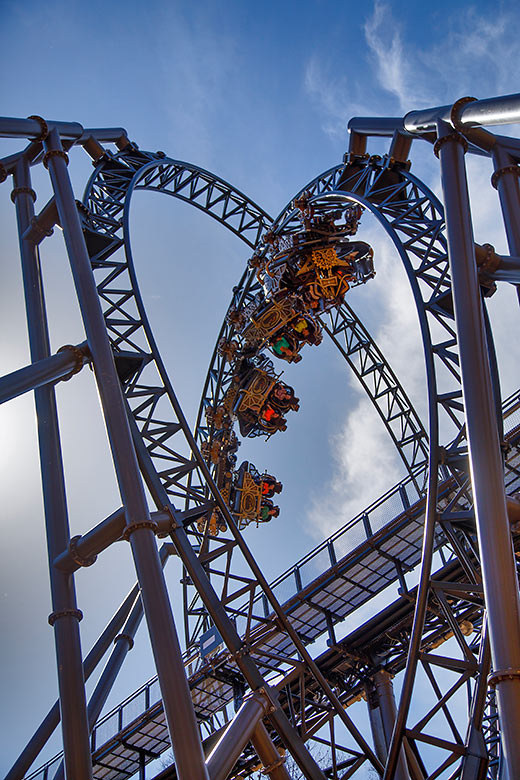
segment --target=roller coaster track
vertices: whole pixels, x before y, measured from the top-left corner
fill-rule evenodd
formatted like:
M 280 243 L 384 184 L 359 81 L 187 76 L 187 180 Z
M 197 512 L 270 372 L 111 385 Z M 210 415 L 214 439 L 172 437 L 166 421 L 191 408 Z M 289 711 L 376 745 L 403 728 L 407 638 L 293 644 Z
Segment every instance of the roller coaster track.
M 194 461 L 166 448 L 179 428 L 173 392 L 152 335 L 140 295 L 134 268 L 128 232 L 130 199 L 134 190 L 159 191 L 190 203 L 214 218 L 252 247 L 259 245 L 261 234 L 272 224 L 269 216 L 242 194 L 215 176 L 190 165 L 131 148 L 104 162 L 90 182 L 85 200 L 84 228 L 93 266 L 100 280 L 98 286 L 108 332 L 125 381 L 125 393 L 152 457 L 159 457 L 168 463 L 169 470 L 159 469 L 167 490 L 177 497 L 183 494 L 192 500 L 199 498 L 203 488 L 185 487 L 183 480 L 195 465 Z M 410 402 L 384 357 L 350 306 L 344 305 L 333 316 L 328 331 L 355 372 L 387 427 L 410 474 L 420 470 L 426 461 L 427 439 L 424 429 Z M 229 381 L 229 375 L 215 350 L 203 397 L 203 408 L 223 392 Z M 236 289 L 232 307 L 238 295 L 243 307 L 260 291 L 251 273 L 246 275 Z M 161 417 L 154 419 L 155 409 L 169 397 L 174 411 L 171 425 Z M 319 179 L 320 190 L 333 183 L 340 171 L 335 169 Z M 196 432 L 199 443 L 204 439 L 205 431 L 200 416 Z M 151 374 L 152 362 L 156 370 L 150 383 L 146 374 Z M 125 259 L 117 251 L 125 245 Z M 224 323 L 221 335 L 225 335 L 227 329 Z
M 357 703 L 382 665 L 393 676 L 405 667 L 416 589 L 406 586 L 406 577 L 420 562 L 425 498 L 413 500 L 414 487 L 410 477 L 393 488 L 273 582 L 272 589 L 308 644 L 327 634 L 330 647 L 317 661 L 329 681 L 341 689 L 341 701 L 347 708 Z M 156 756 L 169 749 L 169 740 L 156 676 L 97 722 L 91 738 L 95 780 L 119 780 L 138 771 L 141 746 Z M 288 648 L 282 633 L 272 629 L 272 619 L 264 597 L 260 596 L 262 617 L 250 627 L 248 641 L 265 674 L 273 679 L 287 710 L 292 708 L 300 727 L 304 720 L 310 740 L 332 715 L 323 702 L 313 677 L 300 665 L 284 664 L 285 673 L 281 675 L 278 661 Z M 236 700 L 242 695 L 244 686 L 226 649 L 205 662 L 197 652 L 184 654 L 195 708 L 207 742 L 233 718 Z M 438 591 L 443 582 L 452 584 L 450 607 L 458 625 L 469 620 L 475 629 L 469 646 L 474 659 L 478 654 L 482 616 L 482 586 L 453 598 L 454 588 L 465 580 L 458 560 L 444 561 L 432 579 Z M 520 488 L 520 394 L 516 394 L 503 406 L 508 452 L 506 463 L 506 489 L 510 495 Z M 339 627 L 395 581 L 400 582 L 403 595 L 338 641 L 331 616 L 339 617 Z M 446 646 L 451 628 L 431 597 L 422 645 L 425 660 L 429 652 L 429 665 L 435 665 L 434 647 Z M 61 753 L 29 776 L 26 780 L 50 780 L 61 759 Z M 365 760 L 357 751 L 337 748 L 348 768 L 360 766 Z M 440 491 L 442 502 L 447 503 L 454 492 L 453 480 L 446 480 Z M 243 757 L 240 770 L 255 764 L 250 753 Z M 240 627 L 246 631 L 247 612 L 238 610 Z M 490 777 L 498 777 L 498 756 L 492 760 Z M 460 752 L 464 749 L 464 741 L 459 734 L 456 743 Z M 468 684 L 467 668 L 458 685 Z M 520 549 L 520 535 L 516 535 L 515 548 Z M 441 538 L 437 552 L 442 553 Z M 433 696 L 432 708 L 438 705 Z
M 129 203 L 134 189 L 146 189 L 165 192 L 197 206 L 229 228 L 257 250 L 262 249 L 261 236 L 267 226 L 283 235 L 297 228 L 297 212 L 289 204 L 271 226 L 267 215 L 224 182 L 191 166 L 130 148 L 102 164 L 91 180 L 84 202 L 87 241 L 105 243 L 100 252 L 90 256 L 94 270 L 103 277 L 98 286 L 108 330 L 122 379 L 124 392 L 135 422 L 135 444 L 158 508 L 184 499 L 186 532 L 228 614 L 238 626 L 242 617 L 246 624 L 243 634 L 249 644 L 248 628 L 260 615 L 257 608 L 270 600 L 259 596 L 262 586 L 253 565 L 251 577 L 244 576 L 243 566 L 236 564 L 237 540 L 228 535 L 215 539 L 206 531 L 202 534 L 193 521 L 214 504 L 215 498 L 196 447 L 212 437 L 202 414 L 207 407 L 217 407 L 231 381 L 232 371 L 215 349 L 204 390 L 193 442 L 156 347 L 139 294 L 129 239 Z M 430 403 L 430 420 L 437 429 L 439 413 L 452 424 L 451 443 L 444 449 L 442 474 L 454 480 L 458 488 L 438 505 L 444 524 L 438 528 L 449 556 L 467 561 L 474 535 L 451 520 L 471 511 L 462 398 L 442 205 L 429 190 L 404 167 L 388 160 L 369 158 L 351 165 L 337 167 L 316 178 L 302 189 L 310 195 L 312 203 L 330 203 L 331 208 L 353 200 L 372 212 L 389 234 L 404 265 L 416 303 L 424 346 Z M 426 434 L 405 393 L 381 353 L 349 305 L 344 303 L 322 321 L 325 329 L 345 357 L 375 405 L 403 459 L 418 497 L 424 495 L 427 473 L 428 444 Z M 193 648 L 215 619 L 188 575 L 185 579 L 185 628 L 187 648 Z M 242 310 L 261 294 L 253 272 L 245 273 L 234 291 L 230 309 Z M 181 454 L 172 442 L 176 433 L 183 433 L 192 449 L 191 458 Z M 280 658 L 293 656 L 296 648 L 289 632 L 275 654 Z M 237 337 L 227 316 L 218 339 Z M 303 625 L 291 620 L 304 644 L 309 640 Z M 332 628 L 341 617 L 333 611 L 327 617 Z M 262 619 L 270 623 L 272 619 L 264 606 Z M 239 608 L 238 601 L 248 594 L 246 605 Z M 125 259 L 115 251 L 124 245 Z M 108 230 L 109 219 L 118 221 Z M 434 444 L 434 464 L 439 454 Z
M 96 168 L 79 209 L 84 238 L 127 411 L 137 459 L 153 503 L 168 519 L 168 533 L 184 568 L 186 667 L 199 726 L 209 746 L 250 692 L 266 695 L 270 706 L 265 718 L 273 744 L 289 751 L 306 777 L 346 779 L 370 765 L 381 774 L 388 749 L 391 778 L 398 762 L 405 761 L 412 780 L 498 778 L 497 725 L 492 697 L 486 701 L 490 659 L 468 458 L 460 368 L 443 208 L 435 196 L 392 153 L 382 158 L 352 152 L 345 163 L 318 176 L 302 189 L 313 206 L 331 210 L 355 202 L 374 215 L 388 234 L 405 269 L 416 304 L 425 357 L 428 388 L 429 437 L 392 370 L 354 311 L 346 302 L 322 317 L 322 324 L 367 393 L 392 438 L 409 476 L 271 586 L 265 579 L 216 486 L 214 469 L 202 457 L 201 448 L 213 436 L 204 411 L 220 405 L 234 373 L 215 347 L 194 432 L 187 423 L 155 343 L 140 294 L 130 246 L 130 201 L 135 190 L 162 192 L 189 203 L 220 222 L 258 253 L 265 252 L 265 230 L 282 237 L 298 231 L 298 214 L 291 201 L 275 221 L 231 185 L 202 169 L 120 142 L 120 152 L 98 154 L 93 138 L 68 125 L 65 136 L 95 148 Z M 152 682 L 140 691 L 139 717 L 129 723 L 127 702 L 97 724 L 91 737 L 96 778 L 129 777 L 168 745 L 165 717 Z M 405 669 L 405 684 L 393 737 L 383 750 L 347 711 L 363 691 L 371 704 L 380 671 L 392 674 Z M 503 407 L 506 488 L 510 494 L 519 488 L 517 397 Z M 338 641 L 338 627 L 346 618 L 397 582 L 400 598 L 361 628 Z M 229 311 L 241 312 L 265 295 L 253 271 L 246 270 L 235 288 Z M 198 652 L 198 642 L 211 625 L 219 631 L 225 648 L 209 661 Z M 413 682 L 420 664 L 434 693 L 415 695 L 410 711 Z M 213 536 L 204 520 L 216 508 L 228 526 L 224 534 Z M 33 147 L 29 159 L 37 162 L 46 123 L 36 118 Z M 253 752 L 245 746 L 238 764 L 244 777 L 256 770 Z M 328 749 L 320 769 L 303 744 L 309 740 Z M 331 649 L 315 660 L 308 648 L 326 632 Z M 227 315 L 217 340 L 242 338 Z M 55 775 L 56 761 L 33 774 L 43 780 Z M 406 579 L 421 568 L 418 588 L 410 588 Z M 465 715 L 459 718 L 459 693 L 467 691 Z M 16 196 L 28 197 L 29 187 L 17 187 Z M 447 734 L 438 732 L 437 718 L 443 718 Z M 490 326 L 486 342 L 494 364 Z M 439 447 L 439 422 L 447 443 Z M 62 150 L 52 148 L 48 155 L 65 157 Z M 439 568 L 431 575 L 432 558 Z M 442 676 L 451 673 L 449 686 Z

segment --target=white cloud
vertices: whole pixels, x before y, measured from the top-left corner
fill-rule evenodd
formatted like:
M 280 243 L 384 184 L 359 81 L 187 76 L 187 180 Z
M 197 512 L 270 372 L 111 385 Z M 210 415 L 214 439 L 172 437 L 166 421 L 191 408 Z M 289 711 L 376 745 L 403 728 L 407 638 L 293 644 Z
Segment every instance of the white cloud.
M 399 479 L 399 466 L 395 451 L 384 428 L 375 413 L 370 401 L 364 395 L 347 415 L 338 433 L 331 440 L 331 448 L 334 454 L 333 466 L 334 475 L 323 494 L 314 494 L 307 518 L 310 533 L 318 539 L 323 539 L 345 524 Z
M 351 116 L 367 113 L 367 109 L 362 92 L 357 88 L 362 86 L 348 75 L 332 75 L 328 68 L 323 65 L 321 57 L 312 56 L 306 66 L 304 76 L 304 86 L 307 93 L 324 114 L 325 121 L 322 129 L 330 136 L 344 139 L 346 123 Z
M 428 96 L 424 94 L 423 85 L 418 83 L 416 70 L 414 66 L 414 52 L 410 50 L 410 46 L 403 43 L 402 27 L 393 16 L 390 6 L 377 0 L 374 5 L 373 15 L 366 21 L 364 29 L 366 41 L 373 56 L 373 63 L 379 84 L 382 88 L 397 98 L 400 108 L 403 113 L 409 110 L 411 106 L 419 107 L 429 104 Z
M 517 43 L 520 30 L 520 17 L 516 8 L 503 4 L 498 12 L 491 8 L 481 11 L 470 5 L 455 10 L 452 16 L 442 16 L 442 27 L 438 24 L 439 12 L 433 11 L 424 21 L 431 26 L 432 44 L 420 47 L 411 42 L 411 33 L 393 11 L 393 4 L 375 0 L 372 12 L 368 15 L 363 28 L 366 44 L 365 61 L 358 61 L 347 77 L 335 75 L 346 70 L 328 54 L 311 55 L 305 70 L 304 85 L 311 99 L 326 118 L 323 129 L 329 134 L 344 133 L 345 121 L 356 115 L 380 115 L 403 114 L 414 109 L 452 103 L 464 94 L 484 97 L 516 91 L 520 73 L 520 62 L 517 56 Z
M 442 37 L 425 50 L 412 45 L 406 36 L 404 27 L 393 16 L 391 6 L 377 0 L 364 28 L 370 65 L 377 78 L 373 84 L 367 83 L 365 71 L 356 78 L 329 77 L 329 73 L 342 72 L 314 56 L 308 63 L 305 75 L 305 88 L 327 116 L 326 132 L 343 131 L 350 116 L 378 113 L 382 115 L 452 102 L 465 93 L 482 97 L 515 91 L 520 69 L 515 52 L 519 23 L 518 12 L 504 10 L 494 15 L 470 7 L 445 20 Z M 402 476 L 402 468 L 390 438 L 365 397 L 360 398 L 358 404 L 347 411 L 339 433 L 329 441 L 334 464 L 332 478 L 324 490 L 316 493 L 307 519 L 311 532 L 320 537 L 337 529 Z M 395 249 L 363 224 L 363 238 L 375 246 L 378 289 L 373 282 L 366 289 L 367 306 L 378 312 L 378 322 L 373 335 L 424 421 L 427 404 L 423 357 L 416 312 L 410 298 L 410 289 L 403 272 L 397 274 Z M 481 159 L 468 158 L 475 238 L 480 242 L 490 241 L 501 252 L 507 251 L 496 192 L 489 186 L 490 166 Z M 504 366 L 502 377 L 504 396 L 517 387 L 516 366 L 520 357 L 520 347 L 510 343 L 506 334 L 516 331 L 518 311 L 513 288 L 502 285 L 489 306 L 497 343 L 498 356 Z M 436 191 L 440 191 L 440 178 L 431 153 L 426 159 L 426 176 Z M 367 108 L 378 96 L 382 109 L 377 113 Z M 361 292 L 355 309 L 365 321 Z M 388 95 L 392 95 L 394 107 L 388 111 Z M 414 152 L 428 151 L 427 147 L 418 145 Z M 480 61 L 486 65 L 482 70 L 477 66 Z
M 462 95 L 469 94 L 479 98 L 516 91 L 520 72 L 520 64 L 517 57 L 520 20 L 517 8 L 512 5 L 510 11 L 505 3 L 497 13 L 491 6 L 488 10 L 478 11 L 475 7 L 469 6 L 446 20 L 446 35 L 425 52 L 422 58 L 425 64 L 428 63 L 433 76 L 438 84 L 445 102 L 449 102 Z
M 360 393 L 355 407 L 349 406 L 337 434 L 331 437 L 329 444 L 332 456 L 332 478 L 322 491 L 315 493 L 307 518 L 310 533 L 319 538 L 338 529 L 404 476 L 404 470 L 400 458 L 388 433 L 372 404 L 361 388 L 353 374 L 350 383 Z M 356 291 L 356 301 L 352 304 L 397 376 L 405 385 L 406 392 L 419 412 L 424 412 L 426 405 L 423 350 L 420 340 L 417 316 L 404 270 L 390 240 L 368 222 L 363 227 L 363 238 L 375 247 L 375 263 L 377 271 L 375 280 Z M 371 320 L 375 316 L 380 324 L 371 329 Z

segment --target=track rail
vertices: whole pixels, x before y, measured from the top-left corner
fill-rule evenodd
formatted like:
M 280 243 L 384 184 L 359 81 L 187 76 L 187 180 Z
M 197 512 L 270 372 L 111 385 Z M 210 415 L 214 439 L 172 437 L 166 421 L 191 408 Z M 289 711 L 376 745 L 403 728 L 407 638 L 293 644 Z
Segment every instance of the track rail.
M 191 203 L 216 218 L 256 249 L 267 220 L 266 213 L 237 202 L 242 196 L 220 182 L 221 193 L 217 198 L 210 174 L 168 159 L 131 148 L 103 161 L 87 188 L 84 225 L 94 270 L 102 278 L 97 285 L 125 394 L 134 423 L 134 439 L 147 483 L 158 507 L 184 501 L 194 520 L 215 503 L 227 513 L 198 447 L 212 435 L 202 416 L 205 407 L 218 405 L 231 381 L 232 371 L 215 351 L 207 378 L 194 438 L 189 430 L 155 345 L 137 286 L 129 238 L 129 203 L 135 188 L 160 190 Z M 437 441 L 437 418 L 441 413 L 452 426 L 451 444 L 445 448 L 441 474 L 458 485 L 447 503 L 439 497 L 437 507 L 446 522 L 436 533 L 441 534 L 449 557 L 465 559 L 473 545 L 473 532 L 450 526 L 450 518 L 462 512 L 471 515 L 471 499 L 465 466 L 466 450 L 462 400 L 442 207 L 432 193 L 403 166 L 397 166 L 390 160 L 367 158 L 358 163 L 332 169 L 306 186 L 312 202 L 337 206 L 338 202 L 355 201 L 373 213 L 390 236 L 405 267 L 417 307 L 424 348 L 430 403 L 430 419 Z M 393 374 L 349 307 L 341 306 L 323 324 L 357 374 L 390 431 L 420 496 L 425 491 L 426 457 L 430 455 L 430 477 L 437 472 L 438 447 L 429 452 L 425 431 Z M 227 514 L 232 537 L 212 537 L 188 521 L 185 529 L 193 551 L 209 576 L 213 593 L 220 593 L 220 607 L 236 622 L 238 600 L 247 596 L 246 643 L 256 619 L 271 625 L 273 618 L 257 607 L 269 601 L 284 625 L 285 637 L 278 657 L 291 657 L 309 639 L 301 625 L 292 626 L 258 569 L 249 550 Z M 189 649 L 216 618 L 216 602 L 196 584 L 190 595 L 191 579 L 185 576 L 185 632 Z M 246 272 L 233 294 L 231 308 L 243 309 L 260 293 L 252 274 Z M 271 227 L 282 235 L 296 229 L 297 212 L 289 205 Z M 325 679 L 321 681 L 336 710 L 353 735 L 356 731 Z M 236 336 L 227 318 L 219 336 Z M 244 576 L 243 564 L 236 569 L 236 554 L 250 567 L 251 575 Z M 370 751 L 359 735 L 355 737 L 364 754 Z M 437 500 L 435 488 L 430 491 L 431 508 Z M 331 613 L 330 626 L 341 618 Z M 313 667 L 316 681 L 320 679 L 319 669 Z
M 397 485 L 271 583 L 287 614 L 303 627 L 302 634 L 310 643 L 327 634 L 331 647 L 319 657 L 318 663 L 330 681 L 341 688 L 341 699 L 346 707 L 356 703 L 384 661 L 384 669 L 395 675 L 405 667 L 413 616 L 415 589 L 406 589 L 406 576 L 420 561 L 424 499 L 414 494 L 414 486 L 409 478 Z M 164 753 L 169 747 L 158 682 L 154 677 L 96 723 L 91 739 L 95 780 L 119 780 L 139 767 L 139 746 L 144 746 L 152 752 Z M 185 653 L 185 663 L 202 734 L 206 738 L 219 731 L 233 716 L 235 698 L 244 692 L 228 653 L 224 651 L 207 663 L 197 654 Z M 457 560 L 446 562 L 432 578 L 438 588 L 447 582 L 459 587 L 457 598 L 452 590 L 451 613 L 456 616 L 457 625 L 470 620 L 474 629 L 468 644 L 474 660 L 478 655 L 483 607 L 482 586 L 476 587 L 469 594 L 459 589 L 466 578 Z M 313 678 L 295 667 L 288 660 L 278 668 L 284 680 L 278 687 L 286 707 L 292 706 L 307 721 L 311 738 L 323 725 L 324 714 Z M 506 490 L 513 494 L 520 486 L 520 396 L 517 392 L 503 405 L 508 455 L 506 461 Z M 340 615 L 343 622 L 378 595 L 379 588 L 387 588 L 399 582 L 404 594 L 339 641 L 326 613 Z M 421 651 L 430 654 L 429 663 L 434 665 L 436 656 L 446 664 L 446 642 L 453 631 L 448 619 L 439 609 L 435 599 L 431 598 Z M 256 658 L 261 658 L 266 676 L 273 676 L 273 657 L 283 652 L 284 638 L 279 632 L 265 629 L 260 619 L 249 631 Z M 49 780 L 60 762 L 61 754 L 28 776 L 27 780 Z M 456 489 L 451 479 L 440 486 L 442 499 L 447 502 Z M 246 631 L 249 611 L 246 605 L 236 611 L 239 624 Z M 264 619 L 270 617 L 261 595 L 259 613 Z M 496 756 L 491 765 L 492 777 L 499 767 Z M 492 738 L 496 738 L 491 717 L 489 727 Z M 462 676 L 459 686 L 466 686 L 469 678 Z M 245 769 L 251 759 L 247 756 L 241 760 Z M 340 751 L 352 759 L 356 752 Z M 520 537 L 516 535 L 515 546 L 520 548 Z M 463 740 L 459 737 L 458 746 L 463 749 Z

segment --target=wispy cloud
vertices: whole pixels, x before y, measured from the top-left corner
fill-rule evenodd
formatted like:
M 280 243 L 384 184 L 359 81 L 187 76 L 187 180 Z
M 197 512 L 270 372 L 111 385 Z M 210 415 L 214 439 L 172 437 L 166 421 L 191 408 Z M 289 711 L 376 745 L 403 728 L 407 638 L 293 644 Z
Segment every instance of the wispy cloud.
M 307 519 L 307 524 L 310 534 L 320 540 L 329 535 L 345 524 L 399 479 L 399 465 L 397 457 L 384 428 L 375 414 L 369 400 L 363 396 L 346 417 L 337 434 L 331 440 L 330 445 L 334 454 L 333 461 L 334 473 L 324 492 L 317 493 L 313 496 Z
M 369 81 L 367 72 L 360 69 L 357 77 L 329 77 L 331 73 L 342 72 L 331 63 L 316 57 L 308 61 L 304 86 L 327 118 L 323 128 L 329 134 L 343 133 L 347 119 L 355 115 L 401 113 L 428 105 L 443 105 L 467 93 L 482 97 L 515 91 L 520 69 L 516 53 L 520 17 L 516 11 L 502 10 L 499 15 L 469 7 L 444 20 L 442 34 L 426 49 L 420 49 L 408 40 L 405 27 L 395 18 L 390 4 L 377 0 L 364 26 L 368 66 L 376 79 Z M 360 394 L 358 403 L 347 411 L 338 433 L 329 441 L 334 465 L 332 478 L 322 491 L 316 493 L 307 518 L 310 530 L 318 537 L 340 527 L 402 475 L 402 467 L 389 437 L 380 421 L 370 408 L 370 402 Z M 418 338 L 418 326 L 408 284 L 403 274 L 396 272 L 397 259 L 392 248 L 363 224 L 363 237 L 375 247 L 378 285 L 371 283 L 361 290 L 358 300 L 369 309 L 358 308 L 363 320 L 370 319 L 370 309 L 379 311 L 378 324 L 373 335 L 424 420 L 427 402 L 422 348 Z M 499 251 L 507 251 L 496 194 L 489 186 L 490 169 L 482 169 L 482 160 L 471 160 L 469 167 L 476 241 L 493 243 Z M 489 305 L 498 343 L 499 360 L 504 350 L 504 334 L 513 331 L 518 309 L 511 303 L 515 291 L 503 285 Z M 516 388 L 517 378 L 512 375 L 520 357 L 511 360 L 512 345 L 507 347 L 506 371 L 503 378 L 505 394 Z M 440 191 L 439 174 L 430 154 L 426 161 L 426 175 L 435 191 Z M 377 113 L 372 107 L 376 104 L 382 106 Z
M 389 5 L 385 3 L 376 1 L 372 15 L 367 20 L 364 27 L 365 38 L 372 56 L 372 63 L 379 85 L 385 90 L 397 98 L 399 106 L 402 112 L 406 112 L 411 106 L 420 107 L 429 103 L 429 96 L 424 94 L 424 84 L 419 83 L 414 62 L 417 58 L 415 51 L 403 41 L 403 28 L 396 20 Z
M 386 428 L 353 374 L 350 385 L 358 392 L 358 401 L 347 409 L 336 434 L 331 437 L 329 444 L 332 457 L 332 474 L 328 484 L 314 495 L 307 519 L 309 530 L 317 538 L 335 531 L 404 476 L 404 467 Z M 379 321 L 371 335 L 402 382 L 404 378 L 405 391 L 418 411 L 424 415 L 426 400 L 423 354 L 416 312 L 411 300 L 411 293 L 404 270 L 392 244 L 367 218 L 362 230 L 364 239 L 378 248 L 375 260 L 377 271 L 376 279 L 357 291 L 352 305 L 368 329 L 372 320 Z
M 191 13 L 178 4 L 167 4 L 158 9 L 158 22 L 154 30 L 157 63 L 160 70 L 160 80 L 166 90 L 160 97 L 169 120 L 171 147 L 180 149 L 188 159 L 195 158 L 207 165 L 217 156 L 216 148 L 217 142 L 214 129 L 216 118 L 222 114 L 236 85 L 237 74 L 241 72 L 241 58 L 237 42 L 233 35 L 225 29 L 219 30 L 219 36 L 215 35 L 215 20 L 204 6 L 198 7 Z
M 323 129 L 329 136 L 344 138 L 346 122 L 353 115 L 367 113 L 366 102 L 360 89 L 361 84 L 349 75 L 333 75 L 330 70 L 323 62 L 321 56 L 311 56 L 306 66 L 304 76 L 304 87 L 309 96 L 322 112 L 324 119 Z
M 420 47 L 413 42 L 404 22 L 394 12 L 392 3 L 376 0 L 363 26 L 365 45 L 364 55 L 347 77 L 335 75 L 345 71 L 331 54 L 322 52 L 309 58 L 304 75 L 304 85 L 311 99 L 325 117 L 323 129 L 331 135 L 344 134 L 345 121 L 353 116 L 378 113 L 382 115 L 403 114 L 410 110 L 453 102 L 462 95 L 472 94 L 479 97 L 516 91 L 520 73 L 520 62 L 517 56 L 518 36 L 520 32 L 520 16 L 514 6 L 504 3 L 498 13 L 491 9 L 481 11 L 470 5 L 442 18 L 441 27 L 439 12 L 432 11 L 430 17 L 425 14 L 424 23 L 431 26 L 432 44 Z

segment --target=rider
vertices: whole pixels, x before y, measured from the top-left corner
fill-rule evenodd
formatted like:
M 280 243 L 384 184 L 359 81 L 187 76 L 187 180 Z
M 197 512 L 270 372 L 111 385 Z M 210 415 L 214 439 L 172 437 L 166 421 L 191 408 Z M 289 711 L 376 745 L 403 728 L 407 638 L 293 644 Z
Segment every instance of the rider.
M 291 357 L 293 354 L 289 342 L 285 336 L 282 335 L 277 337 L 273 337 L 271 344 L 274 353 L 280 356 L 285 355 Z
M 279 517 L 279 507 L 274 505 L 268 498 L 261 505 L 258 522 L 267 522 L 273 517 Z
M 269 475 L 263 475 L 261 482 L 261 488 L 262 496 L 265 496 L 267 498 L 271 498 L 276 493 L 280 493 L 282 489 L 283 485 L 273 477 Z

